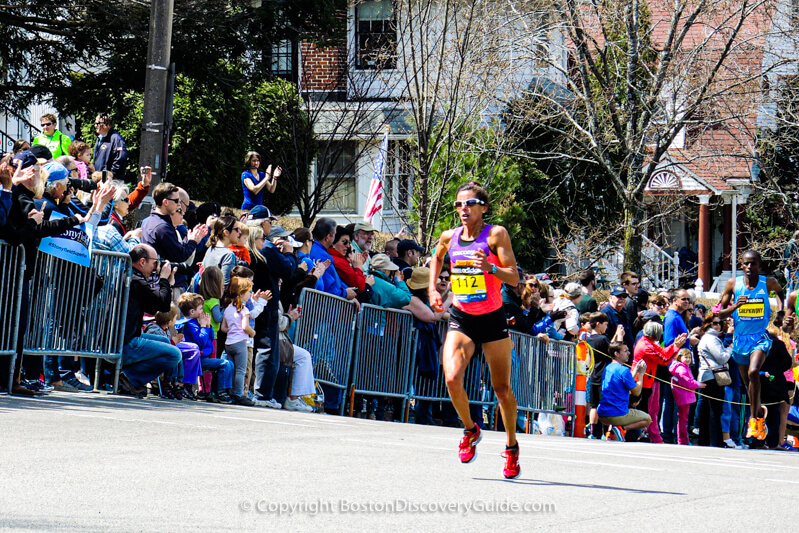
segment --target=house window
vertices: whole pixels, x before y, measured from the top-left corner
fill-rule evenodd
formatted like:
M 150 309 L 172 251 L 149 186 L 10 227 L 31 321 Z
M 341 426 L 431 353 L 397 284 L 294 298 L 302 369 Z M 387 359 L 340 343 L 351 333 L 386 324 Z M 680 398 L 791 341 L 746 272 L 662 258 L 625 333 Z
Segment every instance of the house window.
M 411 198 L 412 192 L 412 180 L 411 149 L 409 143 L 402 141 L 390 141 L 384 183 L 385 209 L 389 211 L 407 211 L 412 204 Z
M 274 76 L 282 78 L 291 81 L 297 81 L 296 57 L 297 47 L 293 41 L 285 39 L 272 46 L 269 62 L 270 73 Z
M 317 181 L 320 195 L 327 198 L 324 209 L 343 212 L 357 212 L 356 193 L 357 173 L 356 142 L 335 141 L 322 146 L 317 157 Z
M 374 0 L 361 2 L 355 8 L 355 31 L 356 65 L 357 69 L 396 69 L 397 47 L 396 20 L 391 0 Z

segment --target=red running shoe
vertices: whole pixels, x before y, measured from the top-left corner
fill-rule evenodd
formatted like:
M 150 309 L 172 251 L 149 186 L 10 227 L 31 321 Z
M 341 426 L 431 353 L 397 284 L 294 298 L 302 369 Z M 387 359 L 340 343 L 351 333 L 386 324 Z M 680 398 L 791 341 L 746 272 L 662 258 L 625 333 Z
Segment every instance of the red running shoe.
M 502 453 L 502 457 L 506 458 L 506 463 L 502 473 L 506 479 L 513 479 L 518 478 L 521 472 L 520 466 L 518 462 L 519 454 L 518 443 L 514 449 L 507 449 Z
M 482 437 L 482 433 L 479 426 L 475 425 L 474 431 L 464 430 L 464 435 L 459 446 L 459 458 L 462 463 L 471 463 L 476 457 L 476 446 L 480 441 Z

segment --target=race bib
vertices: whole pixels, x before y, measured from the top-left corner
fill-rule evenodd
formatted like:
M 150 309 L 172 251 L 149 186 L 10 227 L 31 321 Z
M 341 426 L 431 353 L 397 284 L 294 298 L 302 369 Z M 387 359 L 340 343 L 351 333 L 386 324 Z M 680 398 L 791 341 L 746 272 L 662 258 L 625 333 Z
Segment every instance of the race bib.
M 487 300 L 487 294 L 485 276 L 484 274 L 451 274 L 451 286 L 454 294 L 458 297 L 458 301 L 465 303 L 477 302 Z
M 739 320 L 756 320 L 763 319 L 765 315 L 765 300 L 762 298 L 748 298 L 746 303 L 737 310 Z

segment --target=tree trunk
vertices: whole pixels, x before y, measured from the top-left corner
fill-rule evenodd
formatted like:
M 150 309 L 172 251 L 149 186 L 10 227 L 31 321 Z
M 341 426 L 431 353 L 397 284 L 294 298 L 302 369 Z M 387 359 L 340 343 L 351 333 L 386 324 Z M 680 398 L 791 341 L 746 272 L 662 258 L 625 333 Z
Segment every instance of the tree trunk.
M 624 270 L 635 272 L 642 277 L 642 238 L 641 233 L 643 229 L 642 224 L 644 217 L 644 212 L 638 198 L 625 198 L 624 213 L 624 241 L 623 245 L 624 259 Z

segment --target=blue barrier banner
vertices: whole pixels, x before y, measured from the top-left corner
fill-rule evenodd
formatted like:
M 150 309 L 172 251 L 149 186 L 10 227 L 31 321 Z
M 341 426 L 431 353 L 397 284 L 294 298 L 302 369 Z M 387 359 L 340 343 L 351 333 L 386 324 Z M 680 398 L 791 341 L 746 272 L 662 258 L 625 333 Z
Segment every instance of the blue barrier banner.
M 40 243 L 39 250 L 44 253 L 87 267 L 91 265 L 91 246 L 94 229 L 91 224 L 86 223 L 74 227 L 57 236 L 43 238 Z M 66 218 L 63 214 L 53 211 L 50 216 L 51 220 Z

